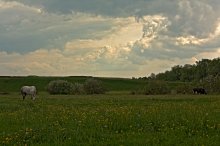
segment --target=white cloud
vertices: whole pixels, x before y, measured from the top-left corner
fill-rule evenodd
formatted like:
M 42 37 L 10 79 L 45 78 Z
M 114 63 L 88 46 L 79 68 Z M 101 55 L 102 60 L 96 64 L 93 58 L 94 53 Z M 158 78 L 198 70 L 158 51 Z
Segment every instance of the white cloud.
M 36 13 L 40 13 L 39 14 L 43 12 L 41 8 L 32 7 L 15 1 L 6 2 L 1 0 L 0 3 L 0 11 L 4 11 L 10 9 L 10 10 L 15 9 L 22 11 L 31 11 Z
M 112 46 L 121 46 L 127 44 L 127 43 L 141 38 L 142 32 L 142 24 L 136 22 L 134 18 L 133 17 L 129 17 L 127 18 L 115 18 L 117 19 L 110 18 L 106 18 L 105 21 L 111 21 L 112 25 L 112 28 L 107 31 L 103 32 L 102 36 L 103 34 L 104 36 L 100 39 L 75 39 L 71 41 L 66 43 L 65 49 L 69 50 L 82 49 L 89 48 L 94 49 L 101 48 L 107 45 Z
M 208 39 L 201 39 L 197 38 L 194 36 L 189 36 L 185 37 L 181 36 L 182 37 L 177 37 L 176 41 L 176 45 L 200 45 L 208 41 L 206 40 Z
M 214 32 L 212 32 L 205 38 L 198 38 L 194 36 L 190 35 L 185 37 L 184 36 L 178 37 L 176 39 L 176 45 L 202 45 L 206 43 L 208 43 L 213 40 L 219 37 L 220 35 L 220 21 L 218 20 L 216 24 L 216 26 L 214 30 Z
M 150 60 L 137 54 L 134 49 L 137 43 L 149 38 L 152 40 L 146 43 L 150 43 L 155 39 L 156 39 L 161 32 L 166 31 L 166 27 L 167 23 L 162 22 L 166 19 L 157 15 L 158 16 L 148 16 L 141 18 L 142 20 L 138 22 L 132 17 L 124 18 L 106 18 L 106 21 L 111 21 L 114 27 L 107 31 L 109 32 L 104 32 L 105 35 L 99 39 L 75 39 L 66 43 L 64 49 L 49 49 L 51 50 L 39 49 L 22 55 L 18 53 L 16 54 L 1 52 L 2 56 L 6 56 L 4 58 L 0 58 L 1 61 L 0 66 L 6 68 L 10 74 L 20 74 L 27 75 L 31 74 L 44 75 L 82 75 L 111 76 L 123 76 L 130 77 L 134 74 L 139 75 L 145 75 L 148 73 L 161 71 L 161 66 L 163 69 L 167 67 L 165 64 L 171 61 L 159 60 L 160 59 Z M 152 28 L 148 31 L 146 26 L 151 26 Z M 17 70 L 16 72 L 12 72 L 13 70 Z
M 206 59 L 212 59 L 220 57 L 220 48 L 218 48 L 212 51 L 206 51 L 196 54 L 198 55 L 193 56 L 194 59 L 195 57 L 195 61 L 201 60 L 205 58 Z
M 167 27 L 171 24 L 170 23 L 166 17 L 159 15 L 155 15 L 151 16 L 149 15 L 147 16 L 137 17 L 137 22 L 141 23 L 143 26 L 143 34 L 141 39 L 137 41 L 136 40 L 136 45 L 140 46 L 137 48 L 141 48 L 141 52 L 143 52 L 145 48 L 146 49 L 150 47 L 152 41 L 158 37 L 159 33 L 167 31 Z
M 104 0 L 95 5 L 96 0 L 92 0 L 84 3 L 80 1 L 70 1 L 62 5 L 59 0 L 38 1 L 30 0 L 8 1 L 0 0 L 0 69 L 0 75 L 5 75 L 9 74 L 18 75 L 26 75 L 30 74 L 45 75 L 82 75 L 117 76 L 143 76 L 153 72 L 161 72 L 177 64 L 192 63 L 197 59 L 219 56 L 216 50 L 219 46 L 220 25 L 219 6 L 217 1 L 197 0 L 192 1 L 188 0 L 166 1 L 162 0 L 148 1 L 129 0 L 128 2 L 114 0 L 110 3 Z M 108 4 L 112 4 L 113 8 L 109 8 Z M 86 7 L 85 3 L 90 5 Z
M 117 21 L 111 18 L 103 17 L 99 15 L 95 15 L 78 12 L 73 12 L 66 15 L 54 13 L 50 13 L 40 8 L 31 6 L 16 2 L 6 2 L 0 1 L 0 3 L 4 8 L 0 9 L 1 13 L 0 14 L 0 41 L 2 49 L 12 52 L 12 51 L 23 52 L 33 51 L 40 48 L 59 48 L 63 47 L 66 42 L 70 40 L 93 37 L 92 39 L 106 35 L 112 27 Z

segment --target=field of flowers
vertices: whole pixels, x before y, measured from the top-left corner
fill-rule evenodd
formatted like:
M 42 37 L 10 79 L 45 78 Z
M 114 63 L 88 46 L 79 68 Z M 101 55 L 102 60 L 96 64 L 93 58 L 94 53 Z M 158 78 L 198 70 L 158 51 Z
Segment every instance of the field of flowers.
M 59 146 L 64 145 L 85 146 L 93 145 L 97 146 L 114 145 L 134 146 L 135 145 L 168 145 L 166 146 L 175 145 L 182 146 L 197 145 L 205 145 L 220 146 L 220 96 L 209 95 L 205 96 L 189 95 L 146 96 L 138 95 L 117 95 L 69 96 L 64 95 L 60 96 L 42 95 L 34 101 L 29 98 L 23 101 L 19 95 L 15 94 L 8 95 L 0 95 L 0 145 L 6 145 L 10 146 L 15 145 L 27 145 L 41 146 L 48 145 Z

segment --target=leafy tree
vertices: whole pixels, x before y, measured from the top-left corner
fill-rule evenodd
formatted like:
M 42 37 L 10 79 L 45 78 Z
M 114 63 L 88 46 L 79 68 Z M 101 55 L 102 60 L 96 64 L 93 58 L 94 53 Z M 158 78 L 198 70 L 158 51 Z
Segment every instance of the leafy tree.
M 78 94 L 78 95 L 82 94 L 86 94 L 85 93 L 84 85 L 79 83 L 75 83 L 73 87 L 73 94 Z
M 89 78 L 91 79 L 87 79 L 84 84 L 84 89 L 87 95 L 88 94 L 103 94 L 105 91 L 104 87 L 101 81 L 97 80 L 93 78 Z
M 143 90 L 144 94 L 149 95 L 165 94 L 171 93 L 170 92 L 170 91 L 169 87 L 165 81 L 153 80 L 155 81 L 149 81 L 146 86 L 145 86 Z
M 185 82 L 186 80 L 186 82 L 191 81 L 194 79 L 194 73 L 193 66 L 188 64 L 184 65 L 181 69 L 180 81 L 181 81 Z
M 74 88 L 73 84 L 67 81 L 63 80 L 56 80 L 49 82 L 49 83 L 47 87 L 47 91 L 51 94 L 72 94 L 73 92 L 73 86 Z
M 152 79 L 152 75 L 156 76 L 153 78 L 157 80 L 172 81 L 179 81 L 188 82 L 204 80 L 207 76 L 211 75 L 215 77 L 220 75 L 220 58 L 217 58 L 212 60 L 206 59 L 202 59 L 201 61 L 197 61 L 195 65 L 186 64 L 183 66 L 177 65 L 171 68 L 171 70 L 167 71 L 166 71 L 163 73 L 156 74 L 151 74 L 148 78 L 148 79 Z
M 210 61 L 209 59 L 203 59 L 200 61 L 196 62 L 196 79 L 199 80 L 204 79 L 208 74 L 209 67 Z
M 178 65 L 175 66 L 171 68 L 172 69 L 164 72 L 165 73 L 154 74 L 152 73 L 148 78 L 147 77 L 148 81 L 154 80 L 171 81 L 178 81 L 192 83 L 192 85 L 199 87 L 202 87 L 207 89 L 209 93 L 220 93 L 220 58 L 216 58 L 212 60 L 208 59 L 203 59 L 199 61 L 197 61 L 194 65 L 186 64 L 182 66 Z M 189 86 L 186 86 L 182 87 L 178 87 L 181 91 L 181 88 L 183 88 L 187 89 L 188 87 Z

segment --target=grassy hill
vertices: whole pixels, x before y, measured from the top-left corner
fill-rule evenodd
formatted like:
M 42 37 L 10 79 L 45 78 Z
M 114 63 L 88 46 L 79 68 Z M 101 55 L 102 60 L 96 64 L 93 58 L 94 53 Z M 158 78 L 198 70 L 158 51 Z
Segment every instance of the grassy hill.
M 73 83 L 84 83 L 86 79 L 90 78 L 92 77 L 86 76 L 79 76 L 59 77 L 49 77 L 29 76 L 24 77 L 18 76 L 12 76 L 14 77 L 6 76 L 1 76 L 0 79 L 0 92 L 7 92 L 5 93 L 12 92 L 19 92 L 22 85 L 35 85 L 37 88 L 39 92 L 46 91 L 46 88 L 49 82 L 53 80 L 66 80 Z M 135 80 L 123 78 L 107 78 L 97 77 L 96 79 L 101 80 L 104 85 L 108 91 L 129 91 L 137 89 L 144 86 L 147 83 L 143 80 Z

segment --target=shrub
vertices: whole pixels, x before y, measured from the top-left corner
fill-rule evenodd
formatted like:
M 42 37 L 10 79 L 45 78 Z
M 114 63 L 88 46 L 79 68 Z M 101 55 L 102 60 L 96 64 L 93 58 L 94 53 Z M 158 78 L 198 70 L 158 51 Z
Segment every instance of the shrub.
M 63 80 L 55 80 L 50 82 L 47 87 L 47 91 L 51 94 L 102 94 L 106 91 L 105 90 L 101 81 L 96 80 L 92 78 L 88 79 L 87 79 L 84 84 L 77 83 L 73 84 L 67 81 Z
M 85 94 L 84 85 L 79 83 L 75 83 L 73 89 L 73 94 Z
M 145 87 L 144 86 L 143 92 L 144 94 L 149 95 L 163 94 L 167 94 L 170 93 L 170 89 L 168 87 L 167 83 L 164 81 L 149 81 Z
M 74 89 L 74 85 L 71 83 L 67 81 L 63 80 L 56 80 L 52 81 L 48 84 L 47 89 L 47 91 L 51 94 L 73 94 Z
M 220 76 L 218 75 L 214 76 L 210 75 L 201 80 L 200 81 L 199 83 L 195 84 L 196 85 L 199 87 L 201 87 L 205 89 L 208 93 L 209 94 L 219 94 L 220 92 Z
M 191 83 L 186 83 L 184 84 L 178 85 L 176 88 L 177 94 L 192 94 L 193 93 L 192 88 L 193 90 L 193 85 L 189 84 Z
M 89 78 L 91 79 L 87 79 L 84 84 L 84 89 L 87 95 L 88 94 L 101 94 L 105 93 L 105 90 L 103 85 L 102 82 L 97 80 L 93 78 Z

